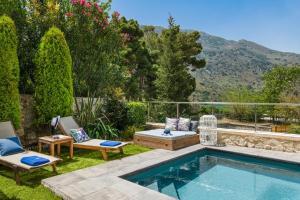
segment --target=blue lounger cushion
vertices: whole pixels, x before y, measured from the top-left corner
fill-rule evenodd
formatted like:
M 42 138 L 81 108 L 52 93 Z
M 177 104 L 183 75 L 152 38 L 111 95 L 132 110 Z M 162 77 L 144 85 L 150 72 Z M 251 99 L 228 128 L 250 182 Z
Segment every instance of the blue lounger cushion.
M 114 147 L 119 145 L 123 143 L 116 141 L 106 141 L 99 144 L 102 146 Z
M 50 160 L 49 159 L 37 156 L 27 156 L 29 157 L 25 157 L 21 158 L 21 163 L 31 166 L 37 166 L 45 164 L 50 162 Z
M 7 139 L 0 139 L 0 156 L 6 156 L 22 152 L 25 150 L 19 145 L 15 142 L 11 140 Z

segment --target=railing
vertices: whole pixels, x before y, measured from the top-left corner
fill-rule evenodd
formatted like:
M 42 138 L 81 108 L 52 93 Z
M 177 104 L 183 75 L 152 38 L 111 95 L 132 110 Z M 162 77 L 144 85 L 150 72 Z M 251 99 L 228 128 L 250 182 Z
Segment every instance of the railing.
M 199 120 L 199 117 L 205 114 L 210 114 L 215 115 L 218 119 L 218 127 L 225 128 L 260 131 L 286 132 L 293 133 L 300 133 L 300 103 L 252 103 L 230 102 L 171 102 L 151 101 L 147 102 L 148 106 L 148 115 L 147 113 L 148 122 L 164 122 L 165 117 L 188 117 L 194 120 Z

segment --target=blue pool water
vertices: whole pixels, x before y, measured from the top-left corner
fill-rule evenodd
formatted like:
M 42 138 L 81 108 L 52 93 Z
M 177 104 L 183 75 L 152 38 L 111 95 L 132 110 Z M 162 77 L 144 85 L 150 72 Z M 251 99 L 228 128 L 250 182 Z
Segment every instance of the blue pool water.
M 300 165 L 253 157 L 213 150 L 206 149 L 166 163 L 124 178 L 130 181 L 151 189 L 182 200 L 300 200 Z

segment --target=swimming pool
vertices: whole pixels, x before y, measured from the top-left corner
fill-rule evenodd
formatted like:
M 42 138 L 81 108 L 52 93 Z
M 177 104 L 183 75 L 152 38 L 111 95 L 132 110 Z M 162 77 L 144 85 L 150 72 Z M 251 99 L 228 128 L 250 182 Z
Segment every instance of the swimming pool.
M 123 177 L 125 179 L 151 189 L 182 200 L 275 200 L 300 200 L 300 165 L 296 164 L 255 157 L 209 149 L 204 149 L 199 151 L 154 167 Z

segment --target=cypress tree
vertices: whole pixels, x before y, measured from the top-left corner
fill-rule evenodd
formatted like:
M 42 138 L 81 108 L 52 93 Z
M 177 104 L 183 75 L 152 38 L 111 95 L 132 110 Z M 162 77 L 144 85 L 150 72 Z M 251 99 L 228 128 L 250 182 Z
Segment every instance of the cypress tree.
M 0 81 L 0 121 L 12 121 L 15 128 L 20 128 L 20 97 L 18 88 L 19 80 L 19 65 L 17 53 L 17 41 L 16 28 L 14 23 L 12 19 L 6 16 L 1 16 L 0 19 Z
M 51 118 L 57 115 L 66 116 L 72 114 L 73 96 L 72 65 L 72 62 L 69 48 L 66 41 L 63 33 L 57 27 L 51 27 L 42 38 L 35 59 L 36 68 L 35 73 L 35 92 L 34 96 L 35 102 L 35 108 L 37 115 L 37 123 L 42 124 L 47 123 Z

